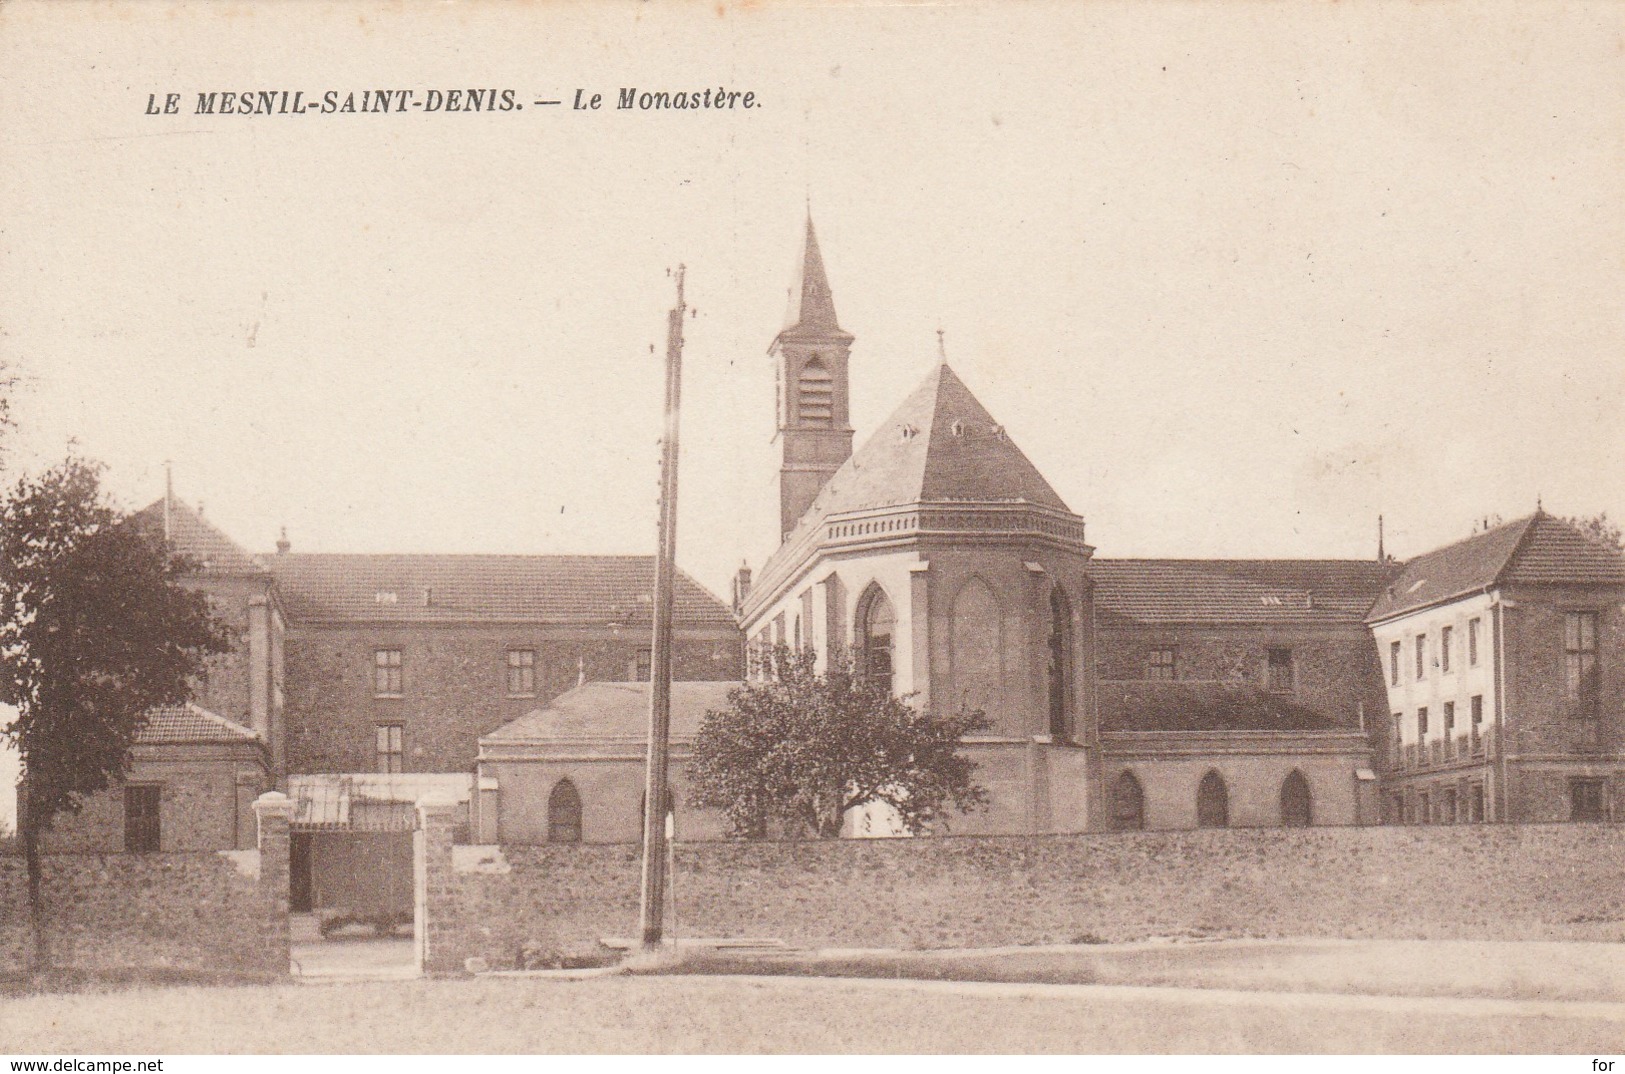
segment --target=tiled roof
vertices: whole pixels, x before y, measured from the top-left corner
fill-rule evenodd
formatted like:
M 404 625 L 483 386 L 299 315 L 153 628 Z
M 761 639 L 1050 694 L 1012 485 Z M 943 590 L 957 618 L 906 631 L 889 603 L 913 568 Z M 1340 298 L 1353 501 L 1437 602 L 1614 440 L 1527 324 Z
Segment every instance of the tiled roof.
M 1539 512 L 1488 530 L 1410 560 L 1372 608 L 1368 618 L 1373 622 L 1511 582 L 1625 584 L 1625 555 L 1588 538 L 1564 520 Z
M 1065 503 L 947 364 L 940 364 L 826 483 L 780 550 L 794 547 L 802 534 L 830 515 L 857 510 L 922 502 L 1029 502 L 1068 511 Z M 771 559 L 762 574 L 770 574 L 773 564 Z
M 1358 623 L 1396 567 L 1371 561 L 1343 560 L 1221 560 L 1092 559 L 1088 567 L 1095 584 L 1095 603 L 1101 626 L 1166 623 L 1271 623 L 1294 622 Z
M 178 743 L 259 742 L 259 736 L 251 729 L 208 711 L 195 704 L 189 702 L 181 705 L 161 706 L 149 711 L 146 724 L 136 737 L 136 743 L 143 745 L 172 744 Z
M 266 571 L 263 562 L 242 548 L 190 507 L 178 500 L 171 500 L 169 514 L 169 546 L 172 553 L 192 560 L 203 573 L 230 575 L 260 575 Z M 161 498 L 132 516 L 136 523 L 161 535 L 164 531 L 165 500 Z
M 282 553 L 268 558 L 290 620 L 447 622 L 485 619 L 491 621 L 648 623 L 652 604 L 654 557 L 647 556 L 313 554 Z M 675 585 L 675 618 L 683 624 L 734 625 L 730 608 L 680 570 Z
M 1289 697 L 1248 685 L 1212 682 L 1102 681 L 1098 688 L 1100 724 L 1101 731 L 1197 731 L 1332 730 L 1340 727 L 1332 718 Z
M 649 683 L 589 682 L 571 689 L 543 707 L 507 723 L 480 740 L 496 743 L 578 741 L 602 738 L 647 738 L 649 713 Z M 674 738 L 692 738 L 708 711 L 726 709 L 729 692 L 741 685 L 739 681 L 680 681 L 672 683 L 670 735 Z

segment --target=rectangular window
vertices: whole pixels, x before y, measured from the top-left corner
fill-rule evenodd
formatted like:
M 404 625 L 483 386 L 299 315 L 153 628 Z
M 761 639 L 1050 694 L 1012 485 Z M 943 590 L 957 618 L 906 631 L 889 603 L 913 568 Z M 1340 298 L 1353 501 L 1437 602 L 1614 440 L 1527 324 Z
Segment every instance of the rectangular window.
M 534 650 L 523 650 L 508 650 L 507 655 L 507 692 L 509 696 L 520 697 L 535 696 L 535 660 L 536 654 Z
M 1468 658 L 1469 666 L 1478 666 L 1479 660 L 1480 618 L 1472 618 L 1468 624 Z
M 1458 802 L 1456 789 L 1448 788 L 1443 791 L 1440 804 L 1441 808 L 1441 822 L 1447 824 L 1456 824 L 1458 819 Z
M 1482 695 L 1473 695 L 1470 701 L 1471 723 L 1475 730 L 1483 723 L 1483 700 Z
M 1391 765 L 1396 768 L 1401 767 L 1403 763 L 1403 734 L 1402 729 L 1403 713 L 1394 713 L 1392 718 L 1391 739 L 1392 746 Z
M 1485 819 L 1485 793 L 1483 784 L 1477 782 L 1471 786 L 1469 795 L 1470 821 L 1474 823 L 1482 823 Z
M 1148 651 L 1145 677 L 1149 680 L 1172 681 L 1176 679 L 1176 650 L 1172 647 L 1155 647 Z
M 1455 704 L 1452 700 L 1443 703 L 1443 732 L 1447 738 L 1453 734 L 1455 726 Z
M 1417 818 L 1417 823 L 1424 824 L 1432 823 L 1430 796 L 1428 792 L 1423 792 L 1418 795 Z
M 402 652 L 397 649 L 375 649 L 374 684 L 376 696 L 402 696 Z
M 1396 640 L 1390 644 L 1390 673 L 1391 685 L 1397 686 L 1400 682 L 1401 668 L 1401 642 Z
M 1595 700 L 1597 692 L 1597 614 L 1593 612 L 1570 612 L 1565 615 L 1565 695 L 1567 699 L 1589 703 Z
M 1428 733 L 1428 711 L 1427 707 L 1422 707 L 1418 709 L 1417 718 L 1417 731 L 1419 740 L 1425 740 Z
M 1268 688 L 1273 691 L 1288 692 L 1294 690 L 1294 670 L 1292 652 L 1291 648 L 1269 648 L 1268 653 Z
M 1426 634 L 1415 637 L 1415 680 L 1421 680 L 1425 678 L 1426 652 Z
M 652 651 L 646 648 L 640 650 L 635 654 L 632 679 L 640 682 L 652 680 Z
M 1449 673 L 1451 669 L 1451 653 L 1453 629 L 1450 625 L 1441 628 L 1440 654 L 1441 668 L 1442 673 Z
M 375 727 L 376 736 L 375 757 L 376 771 L 385 774 L 395 774 L 403 771 L 403 726 L 399 724 L 380 724 Z
M 129 785 L 124 788 L 125 820 L 125 850 L 130 853 L 157 853 L 161 847 L 161 786 L 150 785 Z
M 1605 787 L 1604 780 L 1599 778 L 1579 778 L 1570 780 L 1571 802 L 1571 820 L 1578 822 L 1602 821 L 1606 819 L 1604 792 Z

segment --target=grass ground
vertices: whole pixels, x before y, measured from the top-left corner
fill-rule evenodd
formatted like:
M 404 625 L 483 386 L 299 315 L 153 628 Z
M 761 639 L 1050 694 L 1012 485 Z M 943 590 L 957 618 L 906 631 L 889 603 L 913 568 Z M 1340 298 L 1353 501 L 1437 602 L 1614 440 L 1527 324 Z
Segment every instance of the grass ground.
M 571 981 L 532 977 L 228 987 L 140 988 L 116 992 L 26 996 L 0 1004 L 0 1046 L 12 1054 L 470 1052 L 519 1053 L 713 1052 L 1040 1053 L 1047 1052 L 1616 1053 L 1625 1047 L 1625 1008 L 1619 988 L 1619 946 L 1579 944 L 1407 945 L 1302 943 L 1294 945 L 1214 944 L 1026 951 L 905 957 L 936 960 L 936 981 L 724 976 L 615 976 Z M 955 975 L 1055 981 L 1102 975 L 1189 988 L 955 982 Z M 1410 998 L 1317 992 L 1340 983 L 1346 993 L 1383 980 L 1405 984 Z M 844 964 L 884 977 L 933 967 L 847 957 Z

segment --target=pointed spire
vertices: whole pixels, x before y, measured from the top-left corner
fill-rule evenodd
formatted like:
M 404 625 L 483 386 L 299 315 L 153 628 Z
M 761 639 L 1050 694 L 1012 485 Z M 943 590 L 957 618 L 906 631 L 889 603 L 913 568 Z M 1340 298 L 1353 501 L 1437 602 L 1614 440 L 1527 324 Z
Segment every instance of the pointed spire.
M 803 259 L 796 285 L 792 292 L 786 332 L 794 332 L 798 330 L 819 332 L 840 331 L 829 285 L 809 210 L 807 218 Z
M 163 530 L 166 543 L 172 541 L 172 521 L 173 487 L 172 461 L 166 459 L 164 463 L 166 484 L 165 489 L 163 517 Z

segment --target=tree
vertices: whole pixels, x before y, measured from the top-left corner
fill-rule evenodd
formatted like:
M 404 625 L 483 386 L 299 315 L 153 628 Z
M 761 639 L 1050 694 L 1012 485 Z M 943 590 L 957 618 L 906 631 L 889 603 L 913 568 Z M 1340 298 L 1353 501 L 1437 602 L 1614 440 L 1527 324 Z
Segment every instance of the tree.
M 1608 513 L 1604 512 L 1592 517 L 1571 517 L 1564 520 L 1589 538 L 1597 542 L 1625 552 L 1625 533 L 1619 524 L 1608 517 Z
M 889 804 L 910 834 L 921 834 L 943 819 L 948 806 L 967 812 L 986 802 L 986 791 L 972 781 L 975 764 L 958 752 L 962 737 L 989 727 L 981 711 L 942 717 L 915 708 L 908 697 L 894 698 L 885 685 L 868 682 L 845 655 L 830 656 L 825 673 L 818 672 L 814 653 L 781 647 L 766 656 L 772 674 L 766 681 L 748 682 L 730 692 L 728 709 L 708 712 L 695 739 L 688 769 L 692 804 L 722 810 L 733 836 L 762 839 L 776 833 L 789 838 L 838 836 L 846 811 L 871 803 Z
M 19 832 L 26 860 L 37 966 L 46 959 L 40 897 L 39 839 L 59 814 L 77 812 L 86 796 L 109 788 L 124 774 L 133 744 L 153 706 L 184 702 L 208 655 L 225 650 L 229 640 L 211 618 L 205 597 L 175 583 L 187 564 L 169 556 L 162 535 L 132 521 L 106 503 L 100 487 L 100 466 L 73 456 L 38 477 L 23 477 L 0 501 L 0 699 L 16 707 L 15 718 L 0 730 L 20 754 L 24 779 L 19 787 Z

